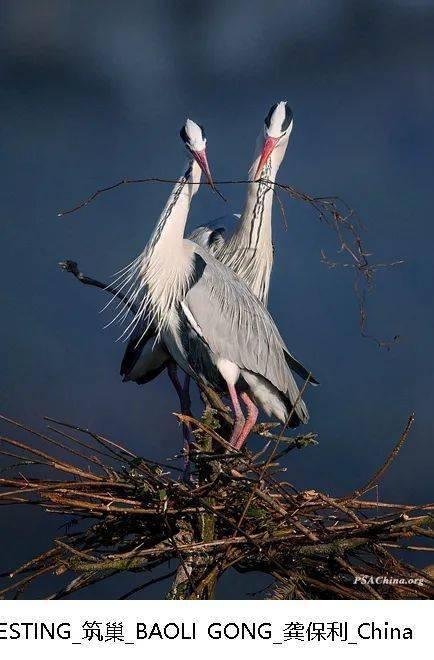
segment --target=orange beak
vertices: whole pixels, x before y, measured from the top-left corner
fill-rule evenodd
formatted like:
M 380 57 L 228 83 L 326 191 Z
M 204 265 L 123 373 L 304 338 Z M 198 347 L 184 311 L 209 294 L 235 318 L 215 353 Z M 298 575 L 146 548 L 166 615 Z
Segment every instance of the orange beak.
M 271 154 L 280 138 L 267 137 L 265 140 L 257 170 L 255 175 L 254 180 L 257 180 L 261 174 Z
M 196 151 L 190 150 L 193 156 L 200 167 L 212 189 L 216 191 L 216 189 L 212 177 L 206 155 L 206 151 L 205 149 L 201 151 Z

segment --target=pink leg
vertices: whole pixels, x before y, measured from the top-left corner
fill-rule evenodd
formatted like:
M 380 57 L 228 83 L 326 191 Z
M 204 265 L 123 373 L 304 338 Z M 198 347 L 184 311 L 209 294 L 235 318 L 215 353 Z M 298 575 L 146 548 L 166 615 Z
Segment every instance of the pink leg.
M 230 440 L 230 444 L 235 448 L 239 436 L 242 431 L 245 424 L 245 418 L 241 408 L 236 390 L 234 386 L 228 384 L 228 389 L 233 407 L 235 415 L 235 422 L 233 431 Z
M 240 450 L 247 438 L 251 430 L 255 424 L 258 416 L 258 409 L 256 406 L 247 394 L 246 392 L 241 393 L 241 398 L 245 404 L 247 408 L 247 419 L 237 439 L 235 446 L 236 450 Z

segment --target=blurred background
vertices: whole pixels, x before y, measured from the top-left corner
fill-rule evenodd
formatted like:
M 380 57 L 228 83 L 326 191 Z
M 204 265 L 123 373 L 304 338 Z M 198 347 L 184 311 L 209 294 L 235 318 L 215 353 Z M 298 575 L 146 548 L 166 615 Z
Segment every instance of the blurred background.
M 307 0 L 111 1 L 3 0 L 0 7 L 1 146 L 0 152 L 2 251 L 1 412 L 43 430 L 45 414 L 90 428 L 157 460 L 173 456 L 180 448 L 180 432 L 171 411 L 177 409 L 177 400 L 165 376 L 143 387 L 121 382 L 118 372 L 124 348 L 117 327 L 102 328 L 113 316 L 100 312 L 106 294 L 84 286 L 57 268 L 59 260 L 74 259 L 85 273 L 105 280 L 141 252 L 171 188 L 166 185 L 134 185 L 109 192 L 81 211 L 59 220 L 57 213 L 83 199 L 90 193 L 123 177 L 178 177 L 185 157 L 178 131 L 187 114 L 207 128 L 209 160 L 216 179 L 244 178 L 269 105 L 286 98 L 294 111 L 294 130 L 278 179 L 314 195 L 340 195 L 357 210 L 367 227 L 365 241 L 376 261 L 404 260 L 405 264 L 377 273 L 374 291 L 367 301 L 368 330 L 381 338 L 402 337 L 388 352 L 360 335 L 351 272 L 327 268 L 320 260 L 321 248 L 333 259 L 336 255 L 335 235 L 305 203 L 286 200 L 287 231 L 276 207 L 274 221 L 275 262 L 269 306 L 290 349 L 315 372 L 322 386 L 309 392 L 310 430 L 319 433 L 320 446 L 289 454 L 287 477 L 298 487 L 341 495 L 367 481 L 397 441 L 410 412 L 416 411 L 416 422 L 408 442 L 379 486 L 379 498 L 416 503 L 433 498 L 432 394 L 434 309 L 432 301 L 434 224 L 432 214 L 434 129 L 434 2 L 379 0 Z M 18 506 L 1 509 L 0 573 L 44 551 L 64 520 Z M 226 186 L 227 205 L 206 189 L 195 198 L 189 226 L 243 207 L 243 186 Z M 243 597 L 270 582 L 262 576 L 229 574 L 222 582 L 219 598 Z M 79 592 L 80 598 L 116 598 L 141 579 L 134 575 Z M 56 580 L 51 577 L 28 592 L 26 597 L 49 593 Z M 136 596 L 157 599 L 165 593 L 164 583 Z M 0 429 L 19 439 L 25 435 L 4 426 Z

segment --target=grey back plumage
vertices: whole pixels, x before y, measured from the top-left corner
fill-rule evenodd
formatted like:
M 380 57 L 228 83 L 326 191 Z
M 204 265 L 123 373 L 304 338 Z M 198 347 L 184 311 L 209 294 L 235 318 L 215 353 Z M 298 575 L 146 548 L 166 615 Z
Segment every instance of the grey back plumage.
M 188 237 L 188 239 L 196 243 L 200 246 L 214 254 L 224 245 L 233 232 L 237 222 L 240 218 L 240 214 L 227 214 L 216 219 L 204 225 L 194 228 Z
M 296 404 L 296 412 L 302 421 L 307 421 L 308 415 L 305 405 L 299 398 L 299 390 L 289 367 L 288 360 L 289 352 L 284 343 L 270 314 L 245 283 L 227 267 L 200 246 L 194 245 L 193 249 L 196 257 L 194 282 L 188 291 L 181 305 L 184 312 L 183 323 L 178 327 L 182 337 L 182 341 L 188 348 L 187 360 L 197 376 L 202 377 L 213 384 L 217 378 L 212 361 L 220 358 L 230 361 L 239 367 L 263 378 L 270 383 L 283 395 L 289 399 L 291 404 Z M 207 361 L 203 356 L 208 349 L 211 354 L 211 361 Z M 195 341 L 199 342 L 199 346 L 194 346 Z M 205 344 L 205 351 L 200 347 Z

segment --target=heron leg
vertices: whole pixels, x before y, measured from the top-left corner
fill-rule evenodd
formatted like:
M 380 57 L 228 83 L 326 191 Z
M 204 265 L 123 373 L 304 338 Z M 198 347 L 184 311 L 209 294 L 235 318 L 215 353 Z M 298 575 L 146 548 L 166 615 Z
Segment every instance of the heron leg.
M 256 422 L 258 415 L 258 409 L 246 392 L 242 392 L 240 396 L 246 406 L 247 410 L 247 419 L 236 441 L 235 446 L 236 451 L 241 449 L 249 434 Z
M 191 466 L 190 461 L 190 446 L 191 428 L 189 422 L 183 422 L 182 426 L 184 454 L 184 468 L 183 479 L 188 483 L 191 479 L 191 475 L 190 470 Z M 180 400 L 181 406 L 181 412 L 185 415 L 192 416 L 191 409 L 191 402 L 189 389 L 190 383 L 190 377 L 187 373 L 185 377 Z
M 235 386 L 228 384 L 228 389 L 234 411 L 235 415 L 235 421 L 233 429 L 229 443 L 235 448 L 239 437 L 244 427 L 246 421 L 240 405 L 238 397 Z
M 189 388 L 190 386 L 190 377 L 187 373 L 185 376 L 184 383 L 182 390 L 182 400 L 181 405 L 183 412 L 187 415 L 191 416 L 191 401 Z
M 189 386 L 190 378 L 187 374 L 183 386 L 178 377 L 176 364 L 172 361 L 170 361 L 167 367 L 169 377 L 178 395 L 182 414 L 191 415 L 190 406 L 191 403 L 189 393 Z M 188 423 L 184 422 L 182 424 L 184 456 L 184 466 L 183 479 L 189 482 L 190 476 L 190 461 L 189 457 L 190 441 L 190 427 Z

